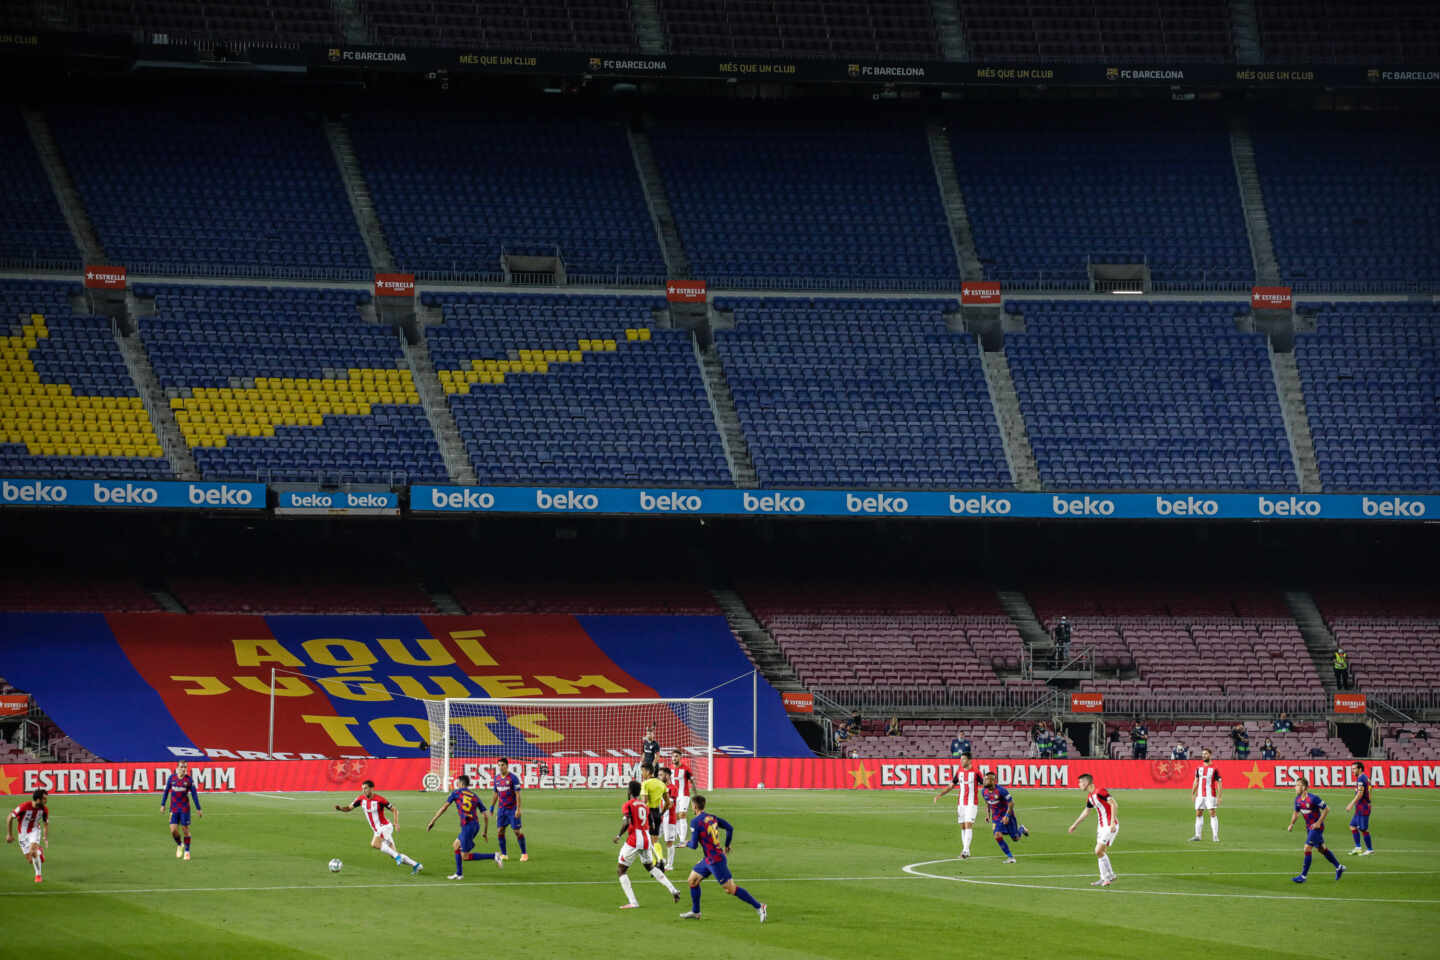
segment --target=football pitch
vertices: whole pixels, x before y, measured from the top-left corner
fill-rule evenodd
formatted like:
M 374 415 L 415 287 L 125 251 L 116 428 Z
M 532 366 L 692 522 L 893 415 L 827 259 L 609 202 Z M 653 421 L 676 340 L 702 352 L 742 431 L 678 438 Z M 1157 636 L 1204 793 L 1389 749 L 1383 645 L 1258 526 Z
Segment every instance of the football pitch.
M 264 957 L 551 957 L 636 955 L 696 957 L 1083 956 L 1213 960 L 1217 957 L 1432 958 L 1440 954 L 1440 796 L 1432 791 L 1377 790 L 1373 823 L 1375 856 L 1350 857 L 1346 789 L 1318 790 L 1333 809 L 1329 839 L 1348 871 L 1342 881 L 1318 854 L 1306 885 L 1291 883 L 1300 866 L 1303 824 L 1287 835 L 1292 793 L 1279 790 L 1232 791 L 1221 809 L 1221 842 L 1187 842 L 1194 825 L 1187 792 L 1118 791 L 1120 834 L 1111 859 L 1120 879 L 1112 888 L 1095 889 L 1094 813 L 1070 836 L 1065 829 L 1083 806 L 1080 792 L 1017 790 L 1017 811 L 1032 835 L 1014 847 L 1018 864 L 1004 864 L 988 831 L 977 830 L 973 858 L 962 863 L 952 795 L 936 804 L 923 792 L 717 791 L 709 808 L 737 828 L 730 863 L 737 882 L 770 907 L 768 922 L 707 879 L 701 921 L 680 920 L 692 851 L 683 851 L 671 876 L 683 894 L 681 905 L 638 867 L 630 871 L 641 909 L 621 912 L 612 840 L 620 824 L 621 791 L 528 792 L 523 809 L 531 861 L 520 864 L 513 836 L 504 870 L 486 861 L 467 863 L 464 881 L 451 881 L 454 808 L 427 834 L 423 827 L 440 802 L 438 794 L 388 792 L 399 813 L 398 848 L 425 863 L 418 877 L 368 847 L 369 832 L 358 810 L 342 816 L 331 807 L 355 794 L 205 794 L 191 862 L 176 859 L 158 796 L 52 797 L 51 845 L 41 886 L 11 845 L 0 862 L 0 938 L 5 956 Z M 338 875 L 326 869 L 333 856 L 346 864 Z

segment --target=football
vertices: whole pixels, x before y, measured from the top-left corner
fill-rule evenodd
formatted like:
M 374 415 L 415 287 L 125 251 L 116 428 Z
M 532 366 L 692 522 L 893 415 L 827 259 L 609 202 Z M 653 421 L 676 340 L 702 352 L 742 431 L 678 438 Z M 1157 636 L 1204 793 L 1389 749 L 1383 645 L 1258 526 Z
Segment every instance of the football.
M 328 865 L 331 872 L 337 872 L 341 871 L 343 864 L 339 858 L 334 858 L 330 860 Z

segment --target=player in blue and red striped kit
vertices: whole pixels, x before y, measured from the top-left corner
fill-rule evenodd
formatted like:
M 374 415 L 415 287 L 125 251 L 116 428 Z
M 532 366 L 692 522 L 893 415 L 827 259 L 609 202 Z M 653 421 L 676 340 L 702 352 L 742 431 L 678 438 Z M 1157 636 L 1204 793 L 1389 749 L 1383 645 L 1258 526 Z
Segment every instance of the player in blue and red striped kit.
M 439 817 L 454 803 L 459 817 L 459 833 L 452 845 L 456 866 L 455 873 L 447 878 L 453 880 L 463 879 L 463 861 L 493 860 L 498 868 L 503 868 L 504 854 L 474 852 L 476 834 L 481 832 L 481 817 L 485 818 L 482 838 L 488 838 L 489 815 L 481 799 L 470 787 L 470 777 L 461 774 L 456 780 L 457 787 L 448 796 L 446 801 L 437 811 L 427 825 L 427 832 L 432 830 Z
M 179 761 L 174 774 L 167 779 L 161 803 L 162 811 L 168 808 L 170 813 L 170 831 L 176 846 L 176 857 L 191 860 L 191 839 L 190 827 L 192 798 L 196 815 L 204 817 L 193 777 L 189 774 L 188 761 Z
M 1014 809 L 1014 801 L 1009 791 L 1002 786 L 998 786 L 995 771 L 985 773 L 984 786 L 980 794 L 986 804 L 995 840 L 1004 854 L 1006 863 L 1016 863 L 1015 859 L 1006 841 L 1006 836 L 1017 842 L 1030 832 L 1020 824 Z
M 769 906 L 758 901 L 742 887 L 737 886 L 729 870 L 727 857 L 733 836 L 733 826 L 717 816 L 706 812 L 706 797 L 697 794 L 690 801 L 699 814 L 690 822 L 691 834 L 687 846 L 692 849 L 701 848 L 704 859 L 693 867 L 688 879 L 693 909 L 680 916 L 685 919 L 700 919 L 701 884 L 705 876 L 713 876 L 725 892 L 749 904 L 757 910 L 760 922 L 765 922 Z M 725 834 L 723 844 L 720 839 L 721 829 Z
M 1373 853 L 1369 822 L 1371 811 L 1371 786 L 1369 777 L 1365 773 L 1364 763 L 1357 760 L 1351 765 L 1355 773 L 1356 793 L 1345 809 L 1354 811 L 1350 824 L 1354 844 L 1351 854 L 1367 856 Z M 1364 848 L 1360 847 L 1363 836 Z
M 1310 792 L 1308 780 L 1303 776 L 1296 780 L 1297 789 L 1292 816 L 1286 832 L 1292 831 L 1297 817 L 1303 815 L 1307 829 L 1302 872 L 1291 879 L 1296 883 L 1305 883 L 1311 865 L 1313 849 L 1318 849 L 1336 869 L 1335 877 L 1338 882 L 1346 869 L 1338 860 L 1325 844 L 1323 831 L 1328 809 L 1322 799 Z

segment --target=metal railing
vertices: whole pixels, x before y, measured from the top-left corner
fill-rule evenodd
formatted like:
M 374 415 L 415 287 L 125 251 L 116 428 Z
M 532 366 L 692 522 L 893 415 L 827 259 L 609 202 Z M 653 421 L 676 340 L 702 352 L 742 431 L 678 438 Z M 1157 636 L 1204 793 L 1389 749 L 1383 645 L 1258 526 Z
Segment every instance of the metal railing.
M 1052 707 L 1065 713 L 1064 690 L 1037 686 L 976 689 L 941 687 L 858 687 L 816 688 L 815 692 L 843 708 L 872 712 L 903 710 L 961 712 L 987 716 L 1019 717 Z M 1332 705 L 1325 695 L 1202 694 L 1157 694 L 1135 695 L 1104 693 L 1104 713 L 1109 715 L 1180 716 L 1230 722 L 1240 718 L 1274 716 L 1282 711 L 1294 717 L 1317 718 L 1329 715 Z

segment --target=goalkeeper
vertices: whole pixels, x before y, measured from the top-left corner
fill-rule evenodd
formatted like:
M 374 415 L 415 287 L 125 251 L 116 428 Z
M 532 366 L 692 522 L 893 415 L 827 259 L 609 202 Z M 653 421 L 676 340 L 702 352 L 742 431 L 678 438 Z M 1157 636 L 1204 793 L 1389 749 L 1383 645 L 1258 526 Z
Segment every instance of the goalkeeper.
M 667 784 L 657 776 L 656 768 L 650 764 L 643 764 L 641 769 L 644 779 L 640 787 L 649 812 L 649 831 L 658 861 L 662 864 L 666 863 L 666 851 L 661 834 L 665 811 L 671 802 Z

